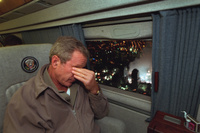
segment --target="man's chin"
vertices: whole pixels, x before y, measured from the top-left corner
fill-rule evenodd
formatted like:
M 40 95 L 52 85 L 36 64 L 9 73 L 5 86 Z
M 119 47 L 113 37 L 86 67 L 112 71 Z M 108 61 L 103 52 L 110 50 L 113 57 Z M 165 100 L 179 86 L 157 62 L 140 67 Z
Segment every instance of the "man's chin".
M 66 86 L 69 87 L 75 82 L 69 82 L 71 83 L 67 83 Z
M 69 87 L 77 80 L 69 80 L 65 82 L 64 85 L 68 87 Z

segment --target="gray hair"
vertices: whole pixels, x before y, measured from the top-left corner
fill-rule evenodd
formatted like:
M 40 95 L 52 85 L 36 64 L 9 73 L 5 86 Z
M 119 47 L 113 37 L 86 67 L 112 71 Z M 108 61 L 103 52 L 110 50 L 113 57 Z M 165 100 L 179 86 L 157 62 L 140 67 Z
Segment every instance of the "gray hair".
M 62 36 L 58 38 L 52 47 L 50 51 L 49 59 L 51 64 L 51 60 L 54 55 L 56 55 L 60 58 L 61 62 L 61 63 L 65 63 L 71 59 L 72 54 L 74 51 L 78 51 L 82 53 L 86 58 L 89 58 L 89 52 L 87 48 L 81 43 L 83 42 L 81 42 L 76 39 L 72 37 L 64 36 Z

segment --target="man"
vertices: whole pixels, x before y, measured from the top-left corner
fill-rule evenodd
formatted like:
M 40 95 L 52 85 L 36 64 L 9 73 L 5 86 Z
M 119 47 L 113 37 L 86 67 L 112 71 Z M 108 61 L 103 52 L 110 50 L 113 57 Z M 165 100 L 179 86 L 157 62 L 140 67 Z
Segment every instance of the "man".
M 94 72 L 84 68 L 86 65 L 89 54 L 87 49 L 83 45 L 81 42 L 71 37 L 60 37 L 55 43 L 52 47 L 50 53 L 50 64 L 42 67 L 36 76 L 32 78 L 28 81 L 14 94 L 9 103 L 6 110 L 4 121 L 4 133 L 99 133 L 100 129 L 96 123 L 94 122 L 94 118 L 102 118 L 107 115 L 108 111 L 108 104 L 107 100 L 103 95 L 95 79 Z

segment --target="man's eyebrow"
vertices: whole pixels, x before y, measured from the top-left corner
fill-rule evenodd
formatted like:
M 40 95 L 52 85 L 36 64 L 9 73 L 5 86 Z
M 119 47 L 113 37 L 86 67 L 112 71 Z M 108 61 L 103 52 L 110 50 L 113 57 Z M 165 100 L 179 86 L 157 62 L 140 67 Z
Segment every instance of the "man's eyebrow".
M 81 68 L 87 68 L 87 65 L 83 66 L 85 67 L 79 66 L 74 66 L 72 67 Z

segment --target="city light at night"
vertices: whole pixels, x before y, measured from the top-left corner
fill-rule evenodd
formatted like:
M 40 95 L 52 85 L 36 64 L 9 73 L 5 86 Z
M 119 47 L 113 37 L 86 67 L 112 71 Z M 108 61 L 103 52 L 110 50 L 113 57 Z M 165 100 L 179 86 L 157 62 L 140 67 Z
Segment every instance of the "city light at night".
M 151 95 L 151 83 L 152 61 L 151 56 L 152 58 L 152 51 L 151 53 L 152 46 L 150 41 L 132 40 L 120 40 L 116 41 L 86 41 L 88 49 L 89 49 L 90 53 L 90 66 L 93 71 L 95 71 L 96 79 L 96 81 L 102 84 L 115 87 L 124 90 L 128 91 L 137 92 L 146 95 Z

